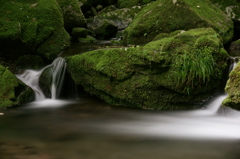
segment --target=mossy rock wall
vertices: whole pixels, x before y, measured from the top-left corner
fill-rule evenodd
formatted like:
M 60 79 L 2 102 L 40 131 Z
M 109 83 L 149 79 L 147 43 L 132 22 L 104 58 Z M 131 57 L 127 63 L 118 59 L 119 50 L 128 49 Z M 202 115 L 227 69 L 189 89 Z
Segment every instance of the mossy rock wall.
M 160 33 L 168 33 L 172 32 L 176 30 L 187 30 L 195 28 L 208 27 L 212 27 L 221 37 L 224 44 L 228 42 L 232 39 L 233 35 L 233 23 L 230 18 L 217 7 L 211 3 L 207 0 L 158 0 L 150 4 L 141 10 L 129 26 L 125 29 L 124 36 L 124 44 L 144 44 L 151 41 L 154 37 Z
M 195 29 L 148 43 L 144 46 L 140 47 L 96 50 L 79 55 L 72 56 L 67 58 L 68 70 L 76 83 L 83 86 L 86 91 L 104 100 L 108 103 L 115 105 L 119 105 L 137 108 L 150 109 L 154 110 L 159 109 L 163 110 L 184 109 L 191 109 L 195 106 L 193 102 L 199 102 L 206 97 L 204 94 L 218 87 L 224 70 L 226 67 L 226 62 L 228 57 L 227 53 L 223 48 L 219 35 L 212 28 Z
M 231 72 L 229 76 L 229 80 L 227 82 L 225 89 L 226 93 L 228 93 L 228 97 L 223 101 L 223 105 L 226 106 L 232 107 L 232 108 L 240 110 L 240 63 L 238 62 L 235 68 Z
M 4 50 L 4 54 L 0 56 L 6 56 L 9 58 L 15 58 L 23 54 L 36 53 L 42 56 L 47 59 L 54 59 L 62 50 L 70 45 L 70 37 L 68 33 L 64 30 L 63 16 L 61 10 L 59 6 L 55 0 L 33 0 L 29 1 L 23 0 L 14 0 L 12 1 L 2 1 L 0 7 L 0 47 Z

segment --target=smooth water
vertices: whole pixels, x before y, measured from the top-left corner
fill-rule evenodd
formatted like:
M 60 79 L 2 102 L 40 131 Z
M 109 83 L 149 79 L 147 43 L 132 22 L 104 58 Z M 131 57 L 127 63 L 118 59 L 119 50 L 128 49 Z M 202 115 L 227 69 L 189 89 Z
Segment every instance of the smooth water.
M 205 110 L 183 111 L 176 111 L 170 112 L 137 110 L 128 108 L 112 107 L 93 97 L 82 94 L 80 99 L 76 101 L 64 101 L 56 100 L 56 104 L 47 101 L 36 103 L 32 103 L 18 108 L 3 110 L 4 115 L 0 116 L 0 158 L 3 159 L 90 159 L 154 159 L 158 158 L 165 159 L 239 159 L 240 153 L 240 113 L 230 109 L 226 109 L 216 112 Z
M 80 93 L 78 100 L 57 100 L 57 86 L 52 89 L 56 94 L 52 95 L 52 99 L 43 99 L 32 102 L 13 109 L 1 110 L 0 121 L 0 159 L 137 159 L 239 159 L 240 155 L 240 112 L 227 108 L 219 108 L 223 99 L 225 99 L 226 94 L 220 95 L 214 99 L 201 110 L 183 111 L 150 111 L 111 106 L 95 98 L 83 93 Z M 60 63 L 62 71 L 53 73 L 60 76 L 65 69 L 61 60 L 52 65 L 57 67 Z M 33 78 L 29 74 L 22 75 L 28 79 Z M 28 83 L 33 83 L 38 91 L 38 86 L 35 81 Z M 53 83 L 58 83 L 58 76 Z M 35 75 L 39 76 L 38 70 Z

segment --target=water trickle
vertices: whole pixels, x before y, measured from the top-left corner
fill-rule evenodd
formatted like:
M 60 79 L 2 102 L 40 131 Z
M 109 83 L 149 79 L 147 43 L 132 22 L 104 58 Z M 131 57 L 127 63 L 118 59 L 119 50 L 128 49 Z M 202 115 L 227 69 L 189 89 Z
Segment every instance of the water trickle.
M 35 100 L 37 101 L 41 101 L 46 99 L 46 98 L 43 92 L 39 86 L 39 79 L 43 71 L 47 69 L 47 68 L 51 68 L 52 74 L 51 94 L 51 98 L 56 100 L 61 90 L 61 88 L 64 78 L 66 68 L 66 64 L 64 59 L 60 57 L 57 57 L 53 62 L 53 63 L 45 67 L 40 70 L 32 70 L 28 69 L 23 72 L 25 73 L 19 74 L 18 74 L 15 76 L 27 85 L 32 88 L 35 93 Z
M 217 97 L 211 102 L 206 106 L 206 109 L 209 114 L 213 114 L 217 113 L 217 112 L 219 108 L 222 104 L 222 102 L 227 96 L 226 92 L 225 94 L 221 95 Z M 230 73 L 235 67 L 238 61 L 236 58 L 232 57 L 231 58 L 231 63 L 229 67 L 229 72 L 227 73 L 231 74 Z
M 52 96 L 51 97 L 52 99 L 56 99 L 58 98 L 61 91 L 62 86 L 64 78 L 66 68 L 67 64 L 66 64 L 64 59 L 62 58 L 57 58 L 57 59 L 53 61 L 52 66 L 52 77 L 51 94 Z

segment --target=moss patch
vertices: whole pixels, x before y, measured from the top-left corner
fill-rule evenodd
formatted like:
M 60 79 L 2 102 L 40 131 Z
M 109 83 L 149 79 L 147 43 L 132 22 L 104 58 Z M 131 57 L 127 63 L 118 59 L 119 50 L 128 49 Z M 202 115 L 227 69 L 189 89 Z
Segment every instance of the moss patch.
M 85 90 L 93 94 L 111 104 L 147 109 L 193 109 L 192 103 L 204 99 L 200 97 L 202 93 L 210 91 L 217 87 L 222 76 L 223 71 L 226 67 L 226 60 L 228 56 L 222 45 L 218 35 L 212 28 L 203 28 L 201 29 L 194 29 L 181 34 L 165 38 L 151 42 L 141 47 L 96 50 L 79 55 L 73 56 L 67 58 L 68 70 L 76 83 L 83 86 Z M 191 64 L 184 66 L 186 60 L 191 61 Z M 199 63 L 202 66 L 199 68 Z

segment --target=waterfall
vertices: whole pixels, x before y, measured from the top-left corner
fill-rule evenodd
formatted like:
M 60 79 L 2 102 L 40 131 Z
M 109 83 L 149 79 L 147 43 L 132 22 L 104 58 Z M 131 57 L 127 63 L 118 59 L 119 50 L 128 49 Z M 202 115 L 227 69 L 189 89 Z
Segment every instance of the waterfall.
M 28 69 L 23 72 L 25 73 L 20 74 L 16 74 L 16 77 L 31 88 L 32 88 L 35 93 L 35 99 L 36 101 L 40 101 L 46 99 L 46 98 L 43 92 L 39 86 L 39 79 L 43 71 L 47 69 L 47 68 L 51 68 L 52 77 L 51 90 L 51 99 L 57 99 L 61 90 L 61 88 L 64 78 L 66 68 L 66 64 L 64 59 L 60 57 L 58 57 L 49 65 L 45 67 L 40 70 L 34 70 Z
M 226 98 L 227 98 L 228 95 L 225 92 L 224 94 L 217 97 L 211 102 L 206 106 L 206 111 L 207 109 L 208 113 L 213 114 L 217 112 L 219 108 L 222 104 L 222 101 Z M 228 74 L 230 74 L 230 73 L 235 67 L 238 61 L 238 58 L 231 57 L 231 65 L 230 63 Z
M 51 93 L 51 97 L 52 99 L 56 99 L 58 98 L 61 91 L 62 86 L 64 78 L 66 68 L 66 64 L 64 59 L 62 58 L 58 58 L 54 60 L 52 64 L 52 76 Z

